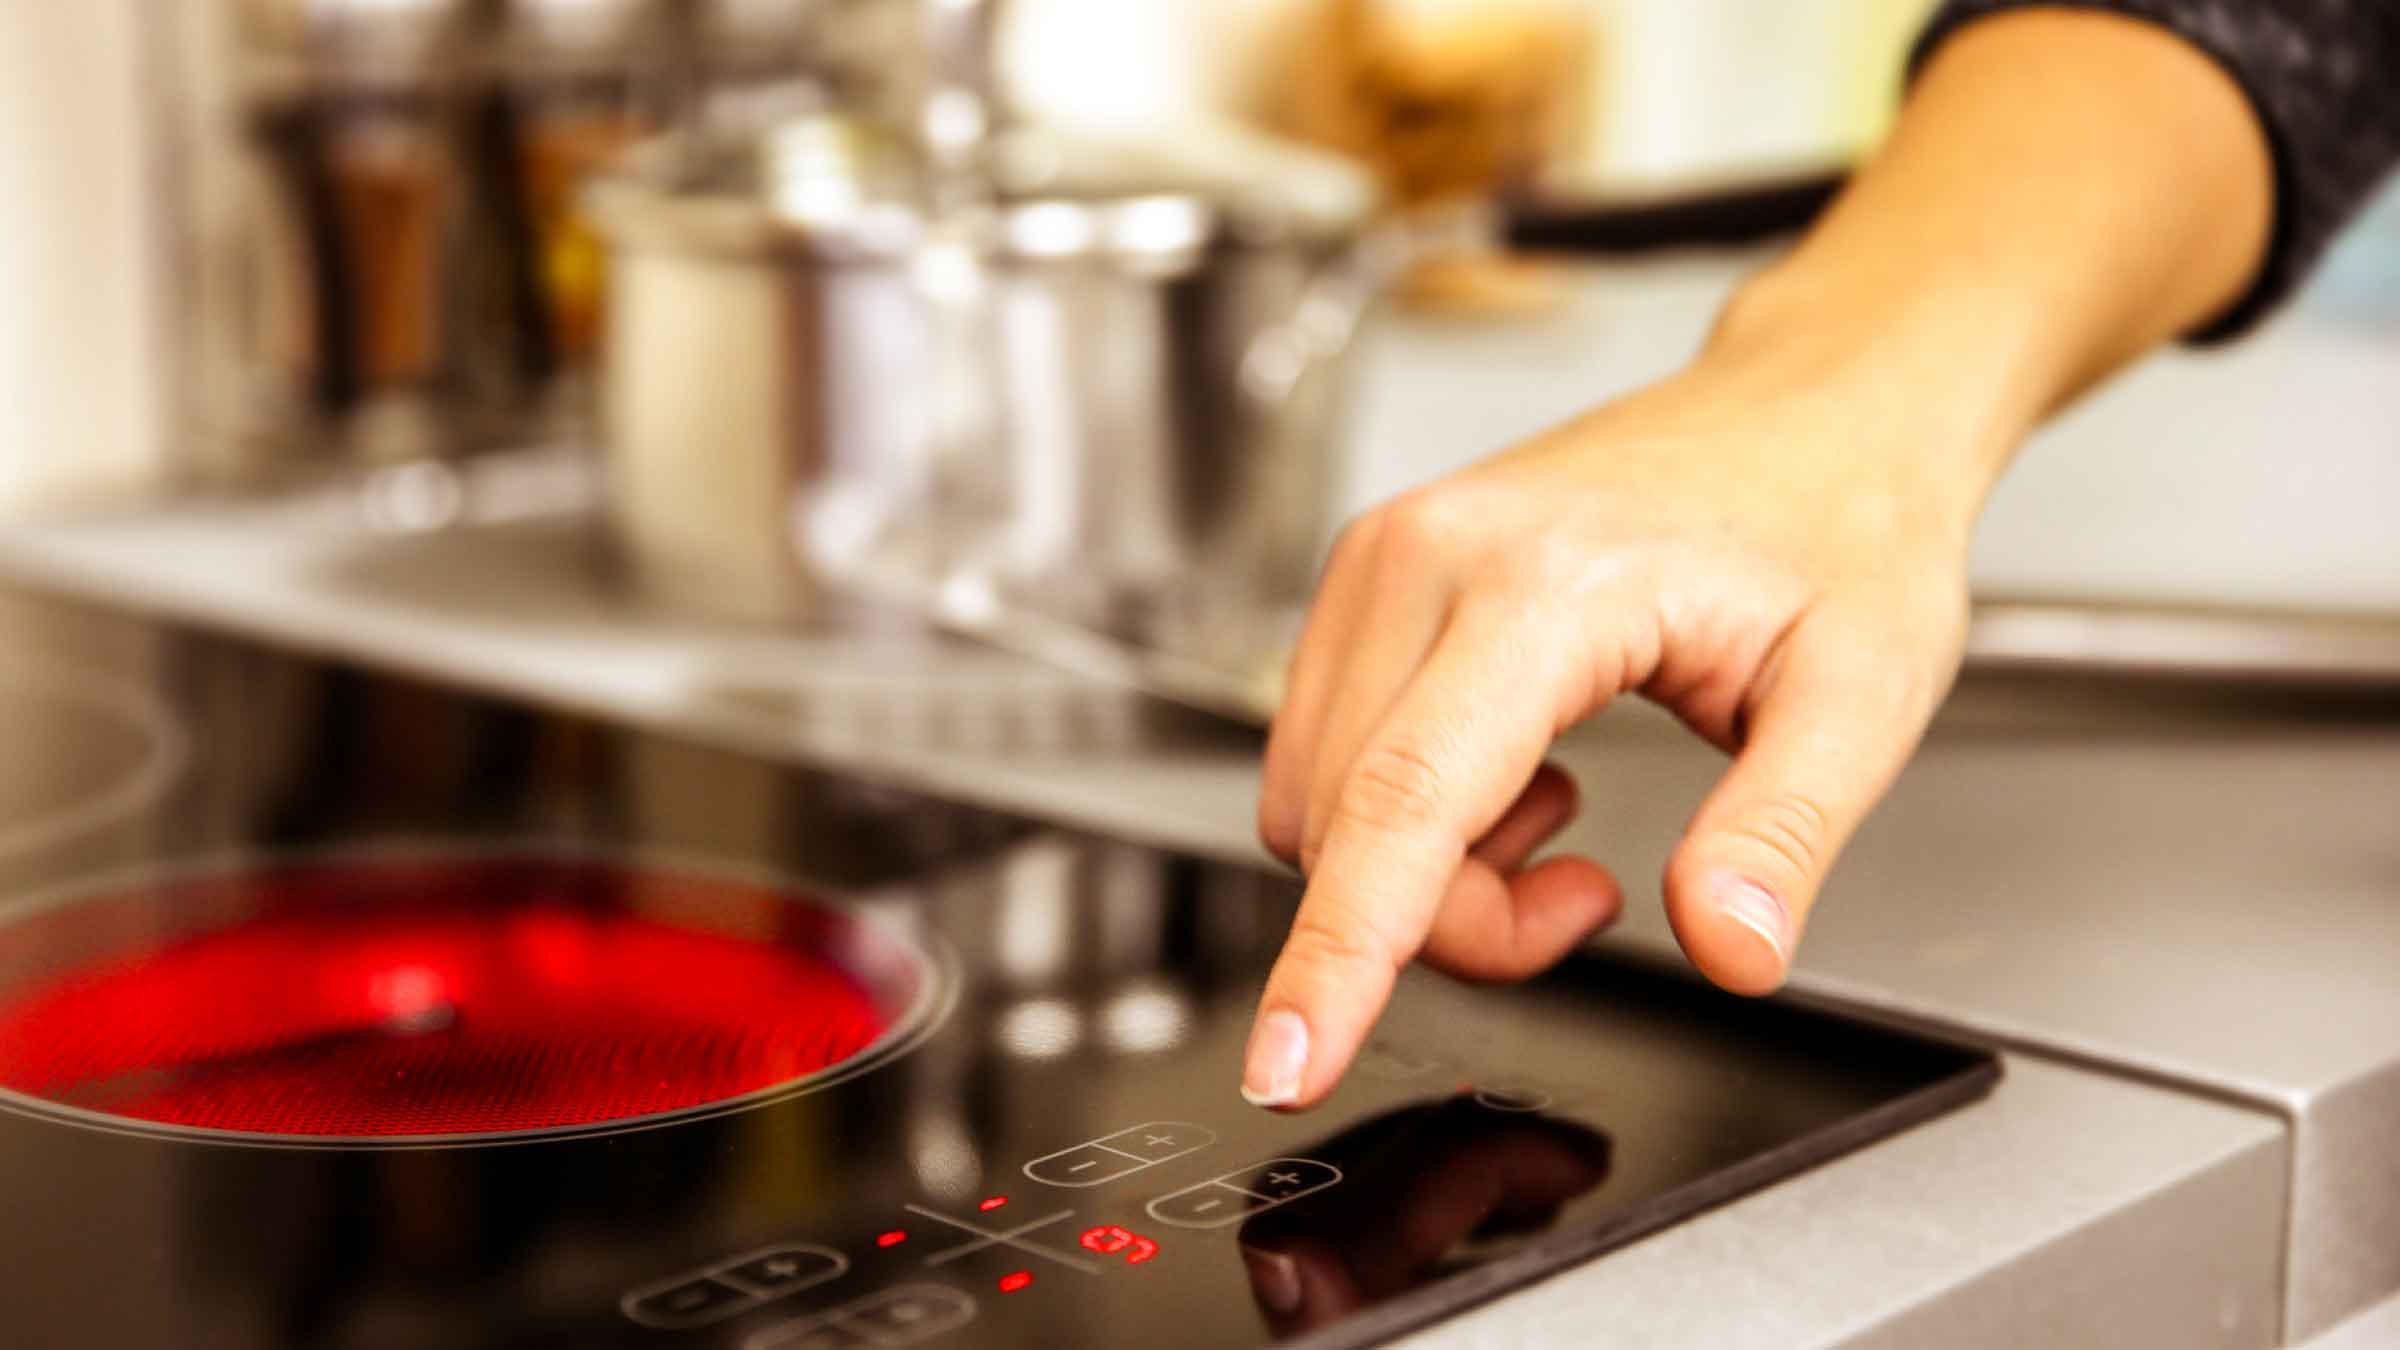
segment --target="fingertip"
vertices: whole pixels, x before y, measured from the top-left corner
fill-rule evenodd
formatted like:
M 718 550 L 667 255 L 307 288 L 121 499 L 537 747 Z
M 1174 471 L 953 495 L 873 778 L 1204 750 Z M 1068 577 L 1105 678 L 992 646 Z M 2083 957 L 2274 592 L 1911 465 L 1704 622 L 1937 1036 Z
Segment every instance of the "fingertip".
M 1387 1002 L 1397 975 L 1397 966 L 1365 955 L 1349 956 L 1327 947 L 1312 928 L 1299 928 L 1267 983 L 1244 1055 L 1240 1095 L 1253 1105 L 1278 1110 L 1303 1110 L 1318 1104 L 1336 1088 Z
M 1285 1109 L 1300 1105 L 1307 1075 L 1311 1036 L 1307 1021 L 1296 1011 L 1285 1007 L 1263 1010 L 1254 1025 L 1246 1050 L 1240 1094 L 1251 1105 L 1272 1109 Z
M 1708 980 L 1731 992 L 1754 996 L 1772 993 L 1785 982 L 1796 946 L 1797 928 L 1790 906 L 1766 886 L 1736 872 L 1711 868 L 1685 886 L 1669 885 L 1669 919 L 1678 941 L 1692 963 Z

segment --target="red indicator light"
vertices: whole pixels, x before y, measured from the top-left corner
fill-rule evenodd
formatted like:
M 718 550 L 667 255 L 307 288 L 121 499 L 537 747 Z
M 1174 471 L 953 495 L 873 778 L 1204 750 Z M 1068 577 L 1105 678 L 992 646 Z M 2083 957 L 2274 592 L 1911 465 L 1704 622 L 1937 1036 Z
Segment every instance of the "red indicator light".
M 976 1208 L 983 1212 L 988 1212 L 996 1210 L 1008 1204 L 1008 1198 L 1004 1195 L 994 1195 L 981 1200 Z
M 876 1239 L 876 1246 L 883 1248 L 887 1248 L 898 1245 L 906 1240 L 907 1236 L 906 1232 L 902 1230 L 890 1230 L 879 1235 Z
M 1149 1261 L 1159 1253 L 1159 1246 L 1154 1240 L 1134 1233 L 1120 1225 L 1109 1224 L 1086 1229 L 1079 1237 L 1079 1244 L 1087 1250 L 1104 1255 L 1123 1254 L 1127 1264 L 1139 1264 Z
M 1018 1270 L 1002 1276 L 998 1282 L 998 1290 L 1004 1294 L 1017 1292 L 1029 1286 L 1034 1281 L 1030 1271 Z

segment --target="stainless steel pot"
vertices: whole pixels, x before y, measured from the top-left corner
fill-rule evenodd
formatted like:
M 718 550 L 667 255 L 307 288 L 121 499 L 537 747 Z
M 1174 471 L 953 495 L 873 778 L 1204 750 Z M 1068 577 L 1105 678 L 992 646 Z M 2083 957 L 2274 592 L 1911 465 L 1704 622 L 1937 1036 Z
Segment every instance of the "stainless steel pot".
M 828 607 L 817 577 L 792 547 L 794 512 L 880 511 L 918 490 L 929 438 L 924 389 L 931 375 L 924 309 L 911 274 L 921 227 L 887 180 L 888 149 L 854 124 L 829 120 L 793 124 L 770 136 L 727 143 L 657 142 L 590 188 L 585 201 L 610 255 L 597 413 L 605 464 L 605 558 L 634 592 L 690 614 L 742 620 L 810 619 Z
M 1295 188 L 1294 177 L 1022 138 L 997 157 L 997 196 L 927 227 L 905 206 L 862 132 L 797 123 L 745 152 L 632 171 L 594 192 L 593 207 L 614 253 L 601 406 L 609 469 L 612 549 L 638 587 L 699 611 L 743 617 L 806 617 L 820 610 L 826 581 L 867 589 L 995 637 L 1084 634 L 1102 646 L 1207 643 L 1307 588 L 1330 522 L 1344 349 L 1376 277 L 1361 229 L 1372 196 L 1340 168 Z

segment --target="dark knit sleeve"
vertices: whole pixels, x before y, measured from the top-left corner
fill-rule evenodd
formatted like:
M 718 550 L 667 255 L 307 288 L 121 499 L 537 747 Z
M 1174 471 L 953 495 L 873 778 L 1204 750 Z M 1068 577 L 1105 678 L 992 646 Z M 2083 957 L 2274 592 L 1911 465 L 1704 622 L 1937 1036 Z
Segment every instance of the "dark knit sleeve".
M 2249 291 L 2193 337 L 2197 341 L 2221 340 L 2245 332 L 2301 283 L 2334 235 L 2400 159 L 2400 0 L 1945 0 L 1914 49 L 1912 72 L 1944 39 L 1978 18 L 2019 9 L 2063 7 L 2107 11 L 2153 22 L 2182 36 L 2228 71 L 2246 93 L 2267 132 L 2276 168 L 2276 223 L 2270 251 Z

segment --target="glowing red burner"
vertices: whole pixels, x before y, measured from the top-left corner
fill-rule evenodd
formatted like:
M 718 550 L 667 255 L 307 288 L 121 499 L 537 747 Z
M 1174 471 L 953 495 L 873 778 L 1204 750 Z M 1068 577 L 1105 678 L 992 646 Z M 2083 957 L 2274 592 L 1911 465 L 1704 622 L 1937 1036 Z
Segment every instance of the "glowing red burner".
M 1002 1276 L 998 1282 L 998 1290 L 1003 1293 L 1012 1293 L 1020 1291 L 1029 1286 L 1033 1281 L 1033 1275 L 1027 1270 L 1018 1270 Z
M 911 1007 L 928 973 L 916 956 L 841 913 L 756 885 L 579 860 L 477 858 L 303 863 L 255 873 L 177 881 L 45 911 L 0 932 L 0 945 L 22 952 L 78 951 L 80 958 L 0 990 L 0 1086 L 38 1099 L 137 1120 L 226 1131 L 330 1137 L 450 1135 L 581 1126 L 691 1108 L 795 1081 L 859 1055 Z M 91 956 L 93 934 L 181 933 L 163 943 Z
M 977 1207 L 980 1212 L 991 1212 L 1003 1207 L 1008 1203 L 1008 1198 L 1004 1195 L 994 1195 L 981 1200 Z

